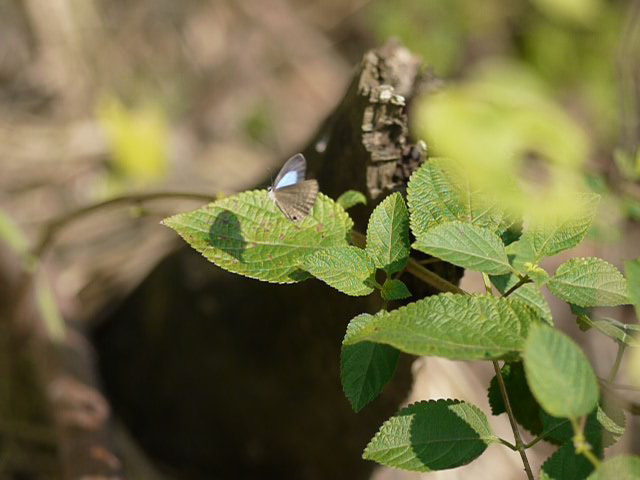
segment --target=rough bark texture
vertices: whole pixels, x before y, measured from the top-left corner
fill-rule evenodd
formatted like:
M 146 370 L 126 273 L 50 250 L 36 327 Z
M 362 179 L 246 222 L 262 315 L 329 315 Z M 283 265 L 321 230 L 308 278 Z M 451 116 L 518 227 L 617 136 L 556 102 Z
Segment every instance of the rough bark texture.
M 94 333 L 103 378 L 114 407 L 149 455 L 171 468 L 177 478 L 314 479 L 338 478 L 367 479 L 374 465 L 361 459 L 362 451 L 381 423 L 393 413 L 406 396 L 411 383 L 410 358 L 404 356 L 393 380 L 378 400 L 355 415 L 341 390 L 339 367 L 340 346 L 348 321 L 358 313 L 377 311 L 380 307 L 378 299 L 345 297 L 316 280 L 290 286 L 270 285 L 223 272 L 186 247 L 161 263 L 153 273 Z M 358 206 L 351 212 L 361 232 L 372 209 L 385 192 L 404 189 L 408 176 L 422 160 L 420 152 L 409 141 L 406 108 L 420 85 L 420 62 L 404 48 L 392 42 L 381 49 L 367 53 L 343 100 L 304 151 L 309 161 L 310 175 L 318 178 L 322 191 L 334 197 L 348 189 L 363 190 L 372 201 L 365 207 Z M 451 268 L 447 278 L 457 282 L 460 272 Z

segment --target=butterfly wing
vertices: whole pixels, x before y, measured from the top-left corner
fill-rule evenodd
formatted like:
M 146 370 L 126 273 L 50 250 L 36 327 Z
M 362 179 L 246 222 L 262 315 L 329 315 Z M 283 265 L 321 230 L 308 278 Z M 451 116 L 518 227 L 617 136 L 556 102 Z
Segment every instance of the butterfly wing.
M 281 169 L 276 178 L 274 183 L 273 190 L 283 188 L 294 185 L 305 180 L 306 170 L 306 159 L 302 154 L 298 153 L 287 160 L 287 161 Z
M 309 213 L 315 204 L 319 189 L 317 181 L 313 179 L 300 182 L 293 185 L 279 188 L 272 192 L 276 204 L 288 219 L 294 222 L 298 222 L 304 219 Z

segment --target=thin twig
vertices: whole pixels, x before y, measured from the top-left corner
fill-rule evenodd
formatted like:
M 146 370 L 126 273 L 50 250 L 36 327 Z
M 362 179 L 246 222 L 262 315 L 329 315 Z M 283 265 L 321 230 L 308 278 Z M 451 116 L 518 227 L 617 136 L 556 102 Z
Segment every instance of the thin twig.
M 503 294 L 503 297 L 507 297 L 510 295 L 523 285 L 531 282 L 531 280 L 528 276 L 524 276 L 512 287 Z
M 500 389 L 500 390 L 515 439 L 515 446 L 521 457 L 528 480 L 535 480 L 526 454 L 526 450 L 519 431 L 513 411 L 510 402 L 500 367 L 497 361 L 492 361 Z
M 621 362 L 623 356 L 625 351 L 626 345 L 622 342 L 618 342 L 618 348 L 615 360 L 611 370 L 607 378 L 607 382 L 610 383 L 614 382 L 616 376 L 618 372 Z
M 129 194 L 116 197 L 100 202 L 95 203 L 85 206 L 64 214 L 50 221 L 45 225 L 39 240 L 36 245 L 32 250 L 32 255 L 40 259 L 46 252 L 55 239 L 55 236 L 64 228 L 71 223 L 94 212 L 110 207 L 125 204 L 139 204 L 150 201 L 166 199 L 187 199 L 206 202 L 216 201 L 216 196 L 186 192 L 148 192 L 150 193 Z

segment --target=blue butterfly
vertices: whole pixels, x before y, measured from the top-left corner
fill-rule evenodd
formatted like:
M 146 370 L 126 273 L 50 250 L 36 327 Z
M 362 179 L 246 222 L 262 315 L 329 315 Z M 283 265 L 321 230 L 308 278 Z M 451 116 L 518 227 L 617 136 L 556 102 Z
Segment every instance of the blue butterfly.
M 307 216 L 315 204 L 319 189 L 318 183 L 315 179 L 305 180 L 306 170 L 306 160 L 302 154 L 298 153 L 290 158 L 283 166 L 278 174 L 272 187 L 269 188 L 269 196 L 288 219 L 294 222 L 300 222 Z

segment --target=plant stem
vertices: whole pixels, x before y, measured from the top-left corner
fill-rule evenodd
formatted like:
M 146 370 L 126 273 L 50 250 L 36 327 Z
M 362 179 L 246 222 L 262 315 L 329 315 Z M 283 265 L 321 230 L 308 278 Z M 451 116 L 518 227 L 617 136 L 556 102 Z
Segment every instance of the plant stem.
M 514 451 L 518 451 L 517 450 L 516 446 L 504 439 L 499 437 L 498 439 L 501 444 L 505 446 Z
M 614 363 L 610 372 L 607 378 L 607 382 L 610 383 L 614 382 L 616 376 L 618 372 L 624 352 L 625 352 L 626 344 L 619 342 L 618 345 L 618 349 Z
M 483 280 L 485 288 L 487 294 L 492 295 L 493 295 L 493 292 L 490 280 L 488 274 L 484 273 L 482 273 Z
M 586 422 L 586 416 L 583 416 L 580 425 L 574 417 L 570 419 L 574 433 L 573 442 L 576 453 L 584 456 L 594 467 L 596 470 L 600 465 L 600 461 L 592 451 L 592 447 L 587 441 L 584 435 L 584 426 Z
M 528 480 L 534 480 L 534 478 L 526 453 L 525 447 L 520 434 L 510 402 L 500 367 L 497 361 L 492 361 L 500 389 L 500 390 L 515 439 L 515 446 L 521 457 Z
M 530 278 L 528 276 L 524 276 L 512 287 L 506 292 L 503 295 L 503 297 L 507 297 L 510 295 L 519 288 L 525 284 L 531 282 Z
M 59 232 L 69 224 L 96 211 L 106 208 L 122 204 L 140 204 L 144 202 L 163 199 L 188 199 L 208 202 L 215 201 L 218 197 L 209 195 L 186 192 L 148 192 L 150 193 L 130 194 L 116 197 L 82 207 L 62 215 L 50 221 L 46 224 L 38 242 L 32 251 L 32 255 L 37 258 L 41 258 L 52 243 Z

